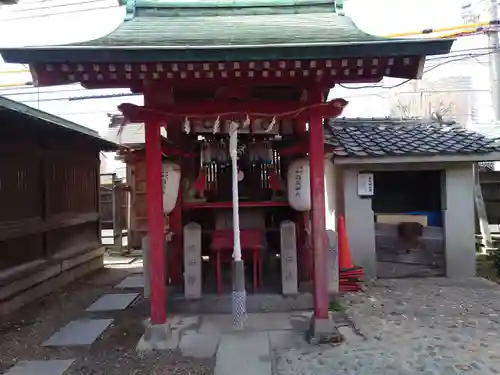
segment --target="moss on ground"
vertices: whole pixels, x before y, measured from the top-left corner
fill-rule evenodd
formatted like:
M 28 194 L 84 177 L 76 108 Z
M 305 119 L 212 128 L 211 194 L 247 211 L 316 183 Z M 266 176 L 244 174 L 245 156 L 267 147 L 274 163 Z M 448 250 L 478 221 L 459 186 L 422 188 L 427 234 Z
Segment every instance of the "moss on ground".
M 335 300 L 331 300 L 329 304 L 329 311 L 336 312 L 341 312 L 345 311 L 345 307 L 339 302 Z

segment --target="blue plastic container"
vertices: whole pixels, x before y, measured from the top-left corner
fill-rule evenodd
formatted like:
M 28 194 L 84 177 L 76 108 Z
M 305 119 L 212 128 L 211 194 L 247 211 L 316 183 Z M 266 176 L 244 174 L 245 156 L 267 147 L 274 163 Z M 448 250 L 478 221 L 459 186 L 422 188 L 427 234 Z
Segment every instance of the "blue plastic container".
M 440 211 L 429 211 L 425 212 L 409 212 L 405 214 L 414 215 L 422 215 L 427 217 L 427 222 L 429 227 L 430 226 L 442 227 L 442 212 Z

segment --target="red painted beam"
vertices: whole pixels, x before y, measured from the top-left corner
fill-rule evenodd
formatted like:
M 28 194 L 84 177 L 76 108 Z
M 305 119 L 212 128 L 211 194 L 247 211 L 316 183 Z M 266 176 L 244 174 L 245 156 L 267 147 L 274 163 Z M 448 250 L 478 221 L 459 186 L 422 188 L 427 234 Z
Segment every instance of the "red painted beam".
M 244 116 L 248 115 L 252 118 L 269 119 L 276 117 L 280 119 L 293 118 L 301 117 L 314 112 L 315 115 L 322 117 L 338 117 L 348 103 L 345 99 L 335 99 L 326 103 L 317 101 L 304 106 L 302 103 L 282 101 L 246 101 L 242 102 L 220 101 L 209 101 L 189 103 L 190 104 L 181 103 L 163 108 L 159 110 L 147 107 L 143 107 L 128 103 L 119 104 L 118 108 L 130 122 L 159 121 L 177 121 L 187 118 L 198 118 L 203 119 L 220 117 L 221 120 L 232 119 L 236 116 Z
M 314 258 L 314 275 L 313 279 L 314 289 L 314 309 L 315 317 L 319 319 L 328 319 L 328 312 L 327 255 L 326 226 L 325 219 L 326 211 L 325 207 L 324 168 L 324 159 L 325 155 L 324 144 L 323 118 L 321 112 L 311 111 L 309 122 L 309 151 L 310 173 L 311 215 L 311 234 Z M 320 101 L 323 97 L 323 90 L 311 90 L 310 94 L 314 102 Z
M 162 184 L 161 178 L 162 172 L 162 157 L 160 127 L 158 122 L 148 122 L 145 125 L 146 163 L 146 176 L 147 208 L 149 242 L 150 286 L 150 318 L 152 324 L 164 324 L 166 321 L 166 279 L 165 271 L 166 267 L 164 245 L 164 224 Z
M 196 154 L 191 152 L 186 152 L 184 151 L 179 147 L 163 143 L 162 146 L 162 153 L 166 156 L 176 157 L 183 158 L 191 158 L 196 156 Z
M 287 156 L 300 154 L 304 154 L 308 152 L 308 145 L 304 143 L 299 143 L 294 145 L 283 148 L 278 150 L 280 156 Z
M 161 151 L 164 156 L 168 156 L 178 158 L 191 158 L 196 157 L 196 153 L 188 152 L 183 151 L 180 147 L 165 144 L 165 142 L 162 142 Z M 127 162 L 134 162 L 138 160 L 142 160 L 144 157 L 144 150 L 140 149 L 139 150 L 135 150 L 124 154 Z

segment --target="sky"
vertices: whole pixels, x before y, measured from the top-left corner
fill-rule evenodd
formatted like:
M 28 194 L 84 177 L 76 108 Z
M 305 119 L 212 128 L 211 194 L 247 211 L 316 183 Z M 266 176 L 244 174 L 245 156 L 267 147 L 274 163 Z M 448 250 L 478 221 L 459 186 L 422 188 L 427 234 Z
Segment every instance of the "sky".
M 53 5 L 51 9 L 33 9 L 41 8 L 39 0 L 20 0 L 19 5 L 5 6 L 0 9 L 0 46 L 52 45 L 70 43 L 94 39 L 107 34 L 116 28 L 122 21 L 125 13 L 124 8 L 117 5 L 118 0 L 94 0 L 86 4 L 90 0 L 46 0 L 45 4 Z M 402 32 L 417 31 L 427 28 L 437 28 L 462 24 L 461 13 L 462 0 L 379 0 L 375 1 L 363 0 L 346 0 L 345 10 L 358 26 L 366 32 L 377 35 L 385 35 Z M 110 90 L 95 90 L 84 92 L 78 85 L 33 89 L 5 87 L 0 90 L 0 94 L 76 122 L 105 134 L 109 120 L 107 113 L 116 111 L 116 106 L 125 101 L 142 105 L 142 97 L 136 97 L 90 100 L 54 100 L 54 99 L 87 95 L 110 93 Z M 371 90 L 348 90 L 337 87 L 330 93 L 334 96 L 346 97 L 352 103 L 346 116 L 354 116 L 362 110 L 375 116 L 383 115 L 386 111 L 377 100 L 370 100 Z M 25 67 L 0 62 L 0 81 L 0 85 L 17 84 L 30 81 L 30 73 L 1 74 L 2 72 L 25 69 Z M 473 38 L 463 38 L 473 40 L 456 42 L 455 48 L 469 48 L 479 42 Z M 436 69 L 432 74 L 443 74 L 450 69 Z M 384 84 L 398 83 L 398 80 L 385 80 Z

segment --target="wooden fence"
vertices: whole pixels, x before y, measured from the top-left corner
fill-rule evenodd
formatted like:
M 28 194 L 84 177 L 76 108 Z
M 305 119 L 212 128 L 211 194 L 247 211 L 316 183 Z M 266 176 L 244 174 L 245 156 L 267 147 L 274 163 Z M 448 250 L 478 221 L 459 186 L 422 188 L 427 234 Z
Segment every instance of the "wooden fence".
M 38 259 L 47 258 L 56 253 L 64 251 L 73 252 L 99 246 L 99 146 L 90 140 L 67 131 L 57 132 L 48 132 L 41 126 L 25 127 L 16 127 L 14 123 L 5 124 L 16 119 L 5 119 L 0 117 L 1 124 L 0 129 L 0 270 Z
M 114 173 L 100 174 L 100 204 L 102 244 L 107 245 L 112 244 L 116 250 L 121 251 L 124 244 L 123 237 L 128 235 L 129 219 L 129 194 L 125 188 L 126 185 Z

